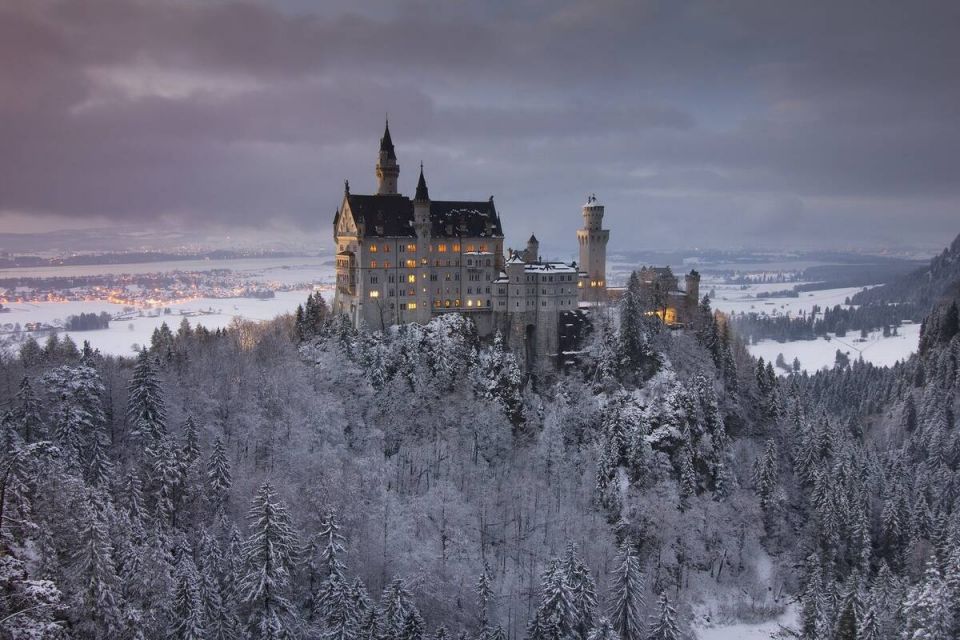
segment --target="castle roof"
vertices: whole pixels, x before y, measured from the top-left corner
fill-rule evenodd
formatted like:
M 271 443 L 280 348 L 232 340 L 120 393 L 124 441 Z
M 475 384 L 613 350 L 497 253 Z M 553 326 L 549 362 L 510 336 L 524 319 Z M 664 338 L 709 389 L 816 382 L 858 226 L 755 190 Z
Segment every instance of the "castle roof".
M 385 125 L 385 131 L 380 143 L 380 152 L 386 152 L 387 158 L 396 160 L 396 157 L 394 147 L 390 133 L 388 120 Z
M 504 237 L 499 217 L 492 200 L 486 201 L 430 201 L 431 233 L 433 237 Z M 398 195 L 368 195 L 346 194 L 345 198 L 356 223 L 363 224 L 366 236 L 384 236 L 415 237 L 413 203 L 411 199 Z
M 429 200 L 429 195 L 423 172 L 423 165 L 421 162 L 419 178 L 415 194 L 415 201 L 425 201 Z

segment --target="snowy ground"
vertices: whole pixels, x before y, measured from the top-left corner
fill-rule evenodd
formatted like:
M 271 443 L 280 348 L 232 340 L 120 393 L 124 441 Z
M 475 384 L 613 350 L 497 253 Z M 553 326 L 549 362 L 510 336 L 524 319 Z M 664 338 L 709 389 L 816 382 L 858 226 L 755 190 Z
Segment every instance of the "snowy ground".
M 899 335 L 884 338 L 881 331 L 872 332 L 865 341 L 861 341 L 858 332 L 850 332 L 844 339 L 831 336 L 830 340 L 822 339 L 781 343 L 773 340 L 763 340 L 749 347 L 750 353 L 755 356 L 775 361 L 777 355 L 782 353 L 787 363 L 791 364 L 795 356 L 799 359 L 803 370 L 812 372 L 825 367 L 829 368 L 833 367 L 837 350 L 847 353 L 852 362 L 860 358 L 879 366 L 890 366 L 909 357 L 917 348 L 919 340 L 920 324 L 905 324 L 898 328 Z M 779 374 L 784 374 L 784 370 L 778 370 Z
M 781 352 L 789 365 L 796 356 L 800 361 L 802 369 L 811 372 L 834 365 L 837 349 L 848 354 L 852 360 L 862 359 L 880 366 L 889 366 L 908 357 L 918 346 L 920 326 L 915 324 L 905 324 L 898 329 L 899 335 L 884 338 L 881 331 L 872 332 L 866 340 L 861 340 L 858 332 L 850 332 L 846 337 L 781 343 L 773 340 L 764 340 L 748 348 L 752 355 L 774 361 Z M 860 287 L 831 289 L 801 293 L 798 298 L 762 298 L 765 293 L 791 288 L 794 284 L 772 283 L 745 286 L 708 283 L 701 285 L 701 292 L 706 293 L 713 289 L 716 295 L 711 300 L 713 308 L 728 313 L 754 312 L 771 316 L 784 315 L 796 316 L 803 312 L 809 313 L 815 304 L 824 309 L 838 305 L 844 306 L 845 300 L 864 288 Z
M 768 640 L 772 638 L 789 637 L 781 634 L 784 628 L 796 629 L 797 615 L 795 607 L 791 606 L 780 616 L 773 620 L 756 624 L 739 624 L 709 627 L 695 627 L 694 632 L 697 640 Z
M 743 289 L 740 285 L 714 285 L 701 283 L 701 293 L 706 294 L 713 290 L 716 295 L 711 298 L 711 304 L 714 309 L 727 313 L 755 313 L 771 315 L 797 315 L 802 311 L 810 311 L 814 305 L 818 305 L 823 309 L 837 305 L 843 306 L 846 299 L 861 291 L 864 287 L 850 287 L 807 292 L 801 292 L 798 298 L 761 298 L 763 294 L 792 288 L 795 283 L 774 283 L 750 285 Z

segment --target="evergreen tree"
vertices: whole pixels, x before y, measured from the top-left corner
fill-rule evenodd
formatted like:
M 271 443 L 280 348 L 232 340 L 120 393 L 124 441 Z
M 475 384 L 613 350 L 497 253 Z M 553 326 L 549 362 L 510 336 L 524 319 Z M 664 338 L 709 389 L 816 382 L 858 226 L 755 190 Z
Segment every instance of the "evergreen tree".
M 587 637 L 588 640 L 621 640 L 619 636 L 610 621 L 604 617 L 599 620 L 596 627 L 592 629 Z
M 230 465 L 222 438 L 217 438 L 207 466 L 208 493 L 212 502 L 216 509 L 221 509 L 225 503 L 232 484 Z
M 129 388 L 128 417 L 133 428 L 132 434 L 136 436 L 148 447 L 154 445 L 166 432 L 166 413 L 160 385 L 159 377 L 155 361 L 146 349 L 139 353 Z
M 205 618 L 203 605 L 200 594 L 199 581 L 196 568 L 187 551 L 182 549 L 178 560 L 175 575 L 175 591 L 173 609 L 174 618 L 173 637 L 179 640 L 204 640 L 208 637 L 205 630 Z
M 265 482 L 259 489 L 251 504 L 248 516 L 250 523 L 250 534 L 243 546 L 243 554 L 245 573 L 239 584 L 240 596 L 246 608 L 247 626 L 252 638 L 256 640 L 279 640 L 292 637 L 298 621 L 289 599 L 290 574 L 297 542 L 285 504 L 277 498 L 271 485 Z
M 619 567 L 615 570 L 612 594 L 611 622 L 622 640 L 639 640 L 643 637 L 641 611 L 644 604 L 644 584 L 638 559 L 628 541 L 621 548 L 619 558 Z
M 124 615 L 113 553 L 104 512 L 106 507 L 97 496 L 90 497 L 80 533 L 80 543 L 75 555 L 76 567 L 76 576 L 80 586 L 77 592 L 81 600 L 77 603 L 79 623 L 78 628 L 84 638 L 108 638 L 119 637 L 122 632 Z
M 677 615 L 675 609 L 670 604 L 665 593 L 661 593 L 658 602 L 658 610 L 657 615 L 651 617 L 651 622 L 649 631 L 645 640 L 680 640 L 681 636 L 677 621 Z

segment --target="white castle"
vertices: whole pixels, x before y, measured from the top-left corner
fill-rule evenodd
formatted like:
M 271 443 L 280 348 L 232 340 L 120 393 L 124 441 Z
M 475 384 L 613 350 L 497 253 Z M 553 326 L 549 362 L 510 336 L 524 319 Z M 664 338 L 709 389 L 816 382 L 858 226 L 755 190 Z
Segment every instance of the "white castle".
M 481 337 L 501 331 L 511 351 L 524 355 L 528 368 L 562 361 L 559 355 L 576 341 L 576 334 L 586 321 L 581 309 L 606 302 L 606 247 L 610 232 L 601 227 L 605 208 L 592 195 L 583 207 L 584 227 L 578 231 L 580 265 L 540 260 L 538 239 L 532 234 L 524 250 L 505 256 L 503 228 L 492 197 L 486 201 L 431 200 L 422 167 L 413 200 L 398 193 L 399 166 L 387 123 L 381 142 L 376 171 L 378 187 L 376 195 L 353 195 L 346 182 L 343 198 L 334 218 L 337 282 L 333 311 L 347 315 L 356 327 L 382 331 L 392 324 L 427 323 L 434 316 L 457 312 L 472 319 Z

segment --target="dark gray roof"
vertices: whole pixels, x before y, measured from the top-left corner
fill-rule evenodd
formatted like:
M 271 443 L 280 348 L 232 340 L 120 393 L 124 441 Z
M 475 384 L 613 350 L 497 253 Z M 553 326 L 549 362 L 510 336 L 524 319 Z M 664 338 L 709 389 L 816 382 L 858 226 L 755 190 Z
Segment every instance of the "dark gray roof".
M 388 120 L 385 125 L 385 131 L 381 141 L 380 148 L 381 152 L 386 152 L 388 158 L 391 159 L 396 160 L 396 156 L 389 129 Z
M 430 201 L 431 232 L 434 237 L 503 237 L 502 227 L 492 199 L 488 201 Z M 395 236 L 412 237 L 416 235 L 413 225 L 413 201 L 406 197 L 398 195 L 365 195 L 347 194 L 346 198 L 357 225 L 363 224 L 365 236 Z

